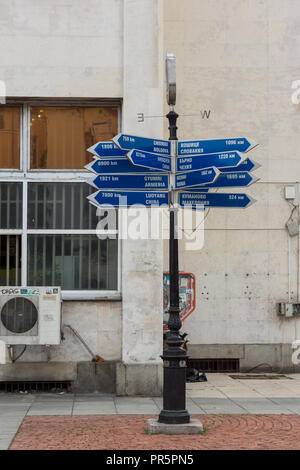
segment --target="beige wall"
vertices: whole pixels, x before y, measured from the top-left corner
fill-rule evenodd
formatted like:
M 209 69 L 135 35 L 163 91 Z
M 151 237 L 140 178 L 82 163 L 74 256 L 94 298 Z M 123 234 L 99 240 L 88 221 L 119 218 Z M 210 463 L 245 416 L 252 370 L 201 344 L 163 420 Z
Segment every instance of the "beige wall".
M 197 306 L 195 312 L 186 320 L 183 329 L 189 333 L 191 343 L 288 343 L 300 337 L 300 319 L 280 320 L 276 313 L 276 302 L 288 299 L 288 237 L 285 225 L 292 209 L 284 198 L 285 184 L 297 185 L 300 177 L 300 121 L 299 106 L 291 103 L 291 82 L 300 78 L 300 13 L 299 2 L 292 0 L 281 1 L 273 0 L 164 0 L 164 50 L 175 53 L 177 64 L 177 113 L 182 114 L 199 114 L 200 110 L 211 109 L 211 116 L 207 121 L 199 116 L 179 118 L 179 139 L 250 137 L 261 144 L 248 155 L 263 166 L 254 173 L 262 179 L 253 186 L 241 190 L 257 199 L 256 204 L 245 210 L 211 209 L 205 220 L 205 244 L 201 252 L 185 251 L 181 243 L 180 269 L 196 273 L 197 289 Z M 295 301 L 299 294 L 299 241 L 297 236 L 290 239 L 290 298 Z M 165 267 L 167 267 L 167 250 L 165 250 Z
M 5 80 L 8 97 L 56 97 L 123 98 L 122 127 L 124 131 L 144 135 L 162 137 L 163 129 L 162 120 L 153 120 L 141 124 L 137 124 L 137 113 L 142 112 L 146 114 L 162 113 L 163 102 L 162 15 L 162 0 L 52 0 L 40 2 L 33 0 L 0 1 L 0 80 Z M 76 329 L 93 351 L 108 360 L 122 360 L 127 363 L 161 363 L 162 337 L 162 241 L 127 241 L 123 240 L 121 264 L 123 292 L 122 302 L 63 302 L 63 323 L 72 325 Z M 65 341 L 58 347 L 51 348 L 52 361 L 82 361 L 90 359 L 89 355 L 69 330 L 65 329 Z M 44 361 L 48 359 L 44 347 L 28 348 L 22 357 L 23 361 Z
M 0 56 L 0 79 L 5 80 L 7 96 L 44 97 L 122 97 L 122 62 L 123 4 L 122 0 L 63 0 L 40 1 L 26 0 L 18 0 L 14 1 L 0 0 L 1 17 L 0 30 L 1 51 Z
M 0 80 L 5 80 L 8 96 L 75 97 L 124 97 L 122 129 L 141 135 L 162 137 L 163 118 L 149 119 L 138 125 L 136 114 L 162 115 L 165 101 L 162 85 L 165 51 L 174 52 L 177 60 L 177 78 L 178 100 L 176 109 L 179 114 L 196 114 L 205 109 L 212 109 L 208 120 L 195 116 L 181 117 L 178 122 L 180 138 L 251 137 L 261 144 L 249 155 L 263 165 L 255 172 L 262 180 L 245 191 L 258 202 L 247 210 L 210 210 L 205 221 L 205 246 L 200 252 L 180 252 L 180 269 L 196 273 L 197 291 L 197 308 L 184 325 L 192 343 L 288 343 L 300 337 L 300 319 L 281 320 L 276 316 L 275 302 L 289 298 L 296 299 L 299 293 L 299 241 L 297 236 L 290 239 L 290 264 L 288 257 L 288 238 L 285 225 L 291 210 L 283 195 L 285 185 L 299 182 L 300 165 L 299 106 L 291 103 L 291 82 L 300 78 L 300 12 L 298 0 L 129 0 L 63 0 L 38 2 L 31 0 L 0 1 Z M 126 304 L 121 312 L 120 303 L 92 302 L 64 303 L 64 321 L 74 325 L 96 353 L 110 359 L 124 358 L 128 362 L 158 362 L 161 349 L 160 323 L 161 295 L 161 242 L 142 244 L 128 243 L 123 250 L 123 288 Z M 55 360 L 88 360 L 88 356 L 81 345 L 67 333 L 65 343 L 52 355 Z M 45 355 L 36 349 L 29 358 L 37 361 Z M 165 250 L 165 268 L 168 254 Z M 166 122 L 164 132 L 168 136 Z

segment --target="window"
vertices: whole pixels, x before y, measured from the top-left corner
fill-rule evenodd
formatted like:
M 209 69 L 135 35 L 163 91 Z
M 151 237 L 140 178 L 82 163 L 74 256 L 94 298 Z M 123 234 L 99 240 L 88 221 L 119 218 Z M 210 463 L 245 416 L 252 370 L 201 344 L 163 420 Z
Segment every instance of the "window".
M 70 105 L 25 103 L 17 106 L 0 106 L 0 285 L 62 286 L 63 297 L 70 299 L 87 298 L 115 297 L 119 295 L 119 277 L 118 272 L 119 242 L 116 229 L 110 238 L 97 237 L 96 229 L 99 218 L 95 207 L 88 203 L 87 196 L 95 191 L 85 181 L 90 175 L 83 167 L 93 158 L 85 149 L 100 140 L 108 140 L 118 133 L 118 106 Z M 6 132 L 1 133 L 1 121 Z
M 21 237 L 18 235 L 0 235 L 0 286 L 18 286 L 21 280 Z
M 49 107 L 34 106 L 30 108 L 31 117 L 30 122 L 30 160 L 32 169 L 82 169 L 91 159 L 91 155 L 85 150 L 99 140 L 109 140 L 118 133 L 118 108 L 114 107 L 109 108 L 99 107 L 59 107 L 55 106 Z
M 10 169 L 16 169 L 20 168 L 20 106 L 0 106 L 0 168 Z

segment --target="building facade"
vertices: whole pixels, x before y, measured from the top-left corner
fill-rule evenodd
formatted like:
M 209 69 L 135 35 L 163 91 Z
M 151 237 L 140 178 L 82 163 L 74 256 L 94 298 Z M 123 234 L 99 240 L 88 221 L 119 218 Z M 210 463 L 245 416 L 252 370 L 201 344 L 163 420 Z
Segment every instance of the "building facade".
M 292 99 L 292 83 L 299 78 L 298 42 L 300 9 L 294 1 L 241 0 L 229 1 L 129 0 L 48 1 L 0 0 L 1 22 L 0 80 L 5 84 L 6 101 L 0 107 L 0 277 L 2 286 L 62 286 L 62 304 L 63 340 L 59 346 L 30 346 L 13 364 L 2 344 L 0 379 L 71 380 L 80 389 L 116 390 L 121 394 L 159 394 L 162 386 L 162 343 L 163 293 L 162 275 L 168 268 L 167 242 L 157 239 L 135 240 L 115 238 L 101 239 L 95 233 L 100 214 L 85 199 L 92 190 L 86 183 L 88 173 L 83 167 L 92 159 L 85 149 L 98 141 L 110 139 L 120 131 L 148 137 L 167 138 L 165 87 L 164 64 L 166 52 L 174 52 L 177 63 L 177 91 L 178 133 L 180 139 L 250 137 L 260 144 L 250 154 L 261 166 L 254 172 L 261 180 L 245 190 L 258 201 L 246 210 L 214 209 L 206 211 L 204 223 L 204 246 L 200 249 L 187 249 L 184 240 L 180 244 L 180 270 L 194 273 L 196 280 L 196 309 L 184 322 L 183 329 L 189 336 L 189 355 L 193 358 L 236 359 L 241 369 L 297 370 L 291 345 L 300 338 L 300 317 L 285 318 L 278 315 L 277 303 L 298 301 L 300 280 L 299 231 L 291 237 L 285 225 L 289 220 L 299 224 L 299 182 L 298 135 L 299 107 Z M 91 355 L 69 326 L 76 330 L 93 352 L 106 360 L 100 364 L 91 363 Z M 295 199 L 285 199 L 286 186 L 295 188 Z M 14 347 L 15 358 L 23 349 L 21 345 Z

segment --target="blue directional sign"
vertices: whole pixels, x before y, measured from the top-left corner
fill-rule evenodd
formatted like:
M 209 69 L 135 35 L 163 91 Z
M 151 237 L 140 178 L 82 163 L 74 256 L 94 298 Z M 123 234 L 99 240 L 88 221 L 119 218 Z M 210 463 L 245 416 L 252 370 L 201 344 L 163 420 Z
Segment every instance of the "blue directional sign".
M 162 170 L 162 171 L 171 172 L 171 158 L 167 156 L 163 156 L 152 153 L 146 152 L 139 150 L 131 150 L 127 155 L 132 164 L 143 167 Z
M 163 206 L 168 204 L 168 192 L 156 192 L 152 191 L 148 192 L 142 191 L 117 191 L 113 190 L 111 191 L 99 191 L 87 197 L 91 203 L 97 206 L 106 207 L 114 206 L 115 207 L 128 207 L 136 204 L 148 207 L 153 206 Z
M 191 155 L 212 153 L 233 151 L 234 150 L 242 152 L 247 152 L 253 148 L 258 144 L 250 138 L 233 138 L 229 139 L 202 140 L 186 141 L 178 141 L 178 155 Z
M 222 168 L 222 172 L 236 172 L 245 171 L 250 172 L 248 171 L 253 171 L 260 167 L 261 165 L 253 160 L 249 158 L 245 160 L 239 165 L 240 166 L 227 168 Z
M 150 190 L 168 190 L 168 175 L 136 175 L 126 174 L 104 175 L 100 174 L 94 179 L 89 182 L 92 185 L 98 189 L 123 189 L 140 190 L 144 189 L 149 191 Z
M 228 187 L 247 186 L 261 179 L 257 177 L 248 172 L 232 172 L 230 173 L 222 173 L 215 182 L 205 185 L 207 187 Z
M 235 151 L 231 152 L 200 155 L 194 155 L 182 157 L 177 157 L 176 167 L 177 171 L 188 171 L 201 169 L 209 167 L 214 166 L 218 168 L 231 167 L 229 168 L 235 167 L 241 164 L 246 158 L 245 154 Z
M 202 188 L 202 186 L 198 186 L 194 187 L 190 187 L 185 191 L 191 192 L 206 193 L 210 191 L 210 189 L 208 188 Z
M 122 150 L 114 143 L 110 141 L 101 141 L 86 150 L 90 152 L 96 156 L 103 157 L 113 157 L 113 156 L 117 157 L 126 156 L 126 151 Z
M 186 187 L 189 187 L 201 185 L 206 185 L 209 183 L 213 183 L 217 179 L 220 174 L 220 172 L 217 168 L 213 167 L 202 170 L 194 171 L 189 171 L 191 172 L 177 174 L 175 177 L 175 188 L 178 189 Z
M 113 157 L 109 158 L 97 158 L 93 161 L 86 165 L 85 168 L 97 174 L 114 173 L 127 173 L 131 174 L 140 173 L 162 173 L 162 171 L 156 169 L 146 168 L 140 166 L 136 166 L 131 163 L 126 157 Z
M 193 209 L 196 206 L 216 207 L 239 208 L 245 208 L 255 202 L 254 199 L 245 194 L 221 193 L 209 193 L 183 192 L 179 194 L 179 205 L 184 206 L 192 206 Z
M 166 140 L 148 138 L 136 136 L 125 134 L 119 134 L 112 139 L 119 148 L 123 150 L 133 150 L 131 149 L 143 150 L 152 153 L 163 155 L 171 155 L 171 146 L 170 141 Z

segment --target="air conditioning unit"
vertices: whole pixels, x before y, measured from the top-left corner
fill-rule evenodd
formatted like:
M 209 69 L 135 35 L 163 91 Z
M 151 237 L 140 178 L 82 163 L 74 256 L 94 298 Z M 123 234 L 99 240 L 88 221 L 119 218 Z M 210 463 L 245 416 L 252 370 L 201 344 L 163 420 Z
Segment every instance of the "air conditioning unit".
M 61 340 L 61 287 L 0 287 L 0 340 L 11 345 L 19 344 L 26 345 L 49 345 L 60 344 Z

